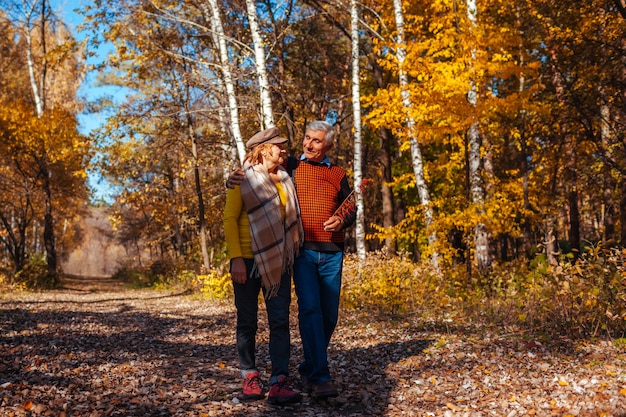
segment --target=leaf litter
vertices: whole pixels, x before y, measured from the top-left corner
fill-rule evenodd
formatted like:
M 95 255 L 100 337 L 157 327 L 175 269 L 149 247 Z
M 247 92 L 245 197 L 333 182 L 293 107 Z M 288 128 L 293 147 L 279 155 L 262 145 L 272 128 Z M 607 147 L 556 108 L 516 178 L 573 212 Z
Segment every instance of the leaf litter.
M 443 327 L 410 319 L 394 319 L 343 309 L 329 352 L 331 371 L 341 394 L 338 398 L 323 402 L 305 396 L 301 404 L 282 407 L 271 406 L 264 401 L 242 402 L 235 342 L 235 311 L 232 302 L 197 298 L 192 294 L 150 290 L 129 290 L 110 280 L 67 280 L 64 289 L 38 293 L 3 294 L 0 298 L 0 416 L 288 416 L 542 416 L 582 416 L 626 417 L 626 351 L 607 340 L 576 341 L 560 338 L 539 341 L 521 332 L 450 323 Z M 269 378 L 268 334 L 266 316 L 261 307 L 257 346 L 260 374 Z M 292 373 L 302 356 L 297 326 L 296 300 L 292 305 Z

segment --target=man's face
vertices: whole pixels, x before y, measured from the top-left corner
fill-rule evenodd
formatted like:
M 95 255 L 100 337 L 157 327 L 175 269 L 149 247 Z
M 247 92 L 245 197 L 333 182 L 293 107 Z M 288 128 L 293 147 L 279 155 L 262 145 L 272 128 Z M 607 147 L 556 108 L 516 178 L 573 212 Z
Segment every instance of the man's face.
M 319 131 L 307 130 L 303 142 L 303 149 L 305 157 L 309 160 L 315 162 L 321 162 L 324 158 L 327 151 L 331 148 L 326 144 L 325 137 L 325 131 Z

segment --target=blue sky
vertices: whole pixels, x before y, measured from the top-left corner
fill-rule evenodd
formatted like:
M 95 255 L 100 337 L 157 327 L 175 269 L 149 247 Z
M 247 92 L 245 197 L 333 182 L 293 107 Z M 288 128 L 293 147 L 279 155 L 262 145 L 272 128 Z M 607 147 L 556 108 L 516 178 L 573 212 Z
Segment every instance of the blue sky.
M 75 37 L 80 40 L 84 37 L 77 31 L 77 27 L 82 23 L 82 17 L 73 10 L 84 5 L 91 3 L 91 0 L 51 0 L 51 5 L 56 14 L 60 16 L 72 31 Z M 94 74 L 88 74 L 78 93 L 89 99 L 93 99 L 97 98 L 99 94 L 107 94 L 106 88 L 94 86 Z M 102 123 L 101 116 L 97 115 L 89 115 L 83 114 L 80 116 L 81 130 L 84 133 L 89 133 L 92 129 L 97 127 Z M 91 63 L 97 63 L 99 57 L 96 57 L 87 61 Z
M 62 18 L 78 40 L 83 39 L 83 35 L 77 31 L 77 27 L 83 22 L 83 17 L 74 10 L 85 6 L 93 2 L 90 0 L 50 0 L 51 7 L 58 16 Z M 96 86 L 94 73 L 88 73 L 79 90 L 79 95 L 89 101 L 93 101 L 100 97 L 105 96 L 119 97 L 124 96 L 119 87 Z M 78 119 L 79 123 L 79 129 L 83 134 L 87 135 L 95 129 L 104 124 L 105 118 L 104 114 L 92 113 L 90 114 L 84 113 L 79 115 Z M 95 191 L 94 200 L 103 199 L 106 201 L 111 201 L 110 195 L 111 191 L 110 186 L 95 173 L 92 173 L 89 178 L 91 186 Z M 105 46 L 99 55 L 88 59 L 87 63 L 96 64 L 102 59 L 102 55 L 107 52 Z

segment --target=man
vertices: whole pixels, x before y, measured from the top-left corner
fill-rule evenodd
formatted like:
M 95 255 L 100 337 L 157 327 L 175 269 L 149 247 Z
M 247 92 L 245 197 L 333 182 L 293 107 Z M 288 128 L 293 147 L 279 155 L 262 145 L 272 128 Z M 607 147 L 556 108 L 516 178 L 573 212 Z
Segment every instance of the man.
M 294 262 L 294 281 L 298 304 L 299 325 L 305 359 L 298 368 L 303 384 L 303 390 L 316 398 L 336 397 L 338 393 L 332 381 L 328 365 L 327 349 L 338 320 L 338 313 L 340 294 L 344 244 L 344 229 L 354 223 L 357 214 L 354 206 L 336 213 L 342 202 L 349 196 L 351 191 L 345 171 L 341 168 L 331 163 L 326 153 L 334 147 L 334 131 L 331 125 L 323 121 L 314 121 L 307 126 L 303 143 L 303 153 L 299 159 L 289 157 L 287 161 L 287 169 L 294 179 L 300 207 L 305 236 L 303 245 L 299 255 Z M 227 184 L 241 182 L 240 175 L 231 175 Z

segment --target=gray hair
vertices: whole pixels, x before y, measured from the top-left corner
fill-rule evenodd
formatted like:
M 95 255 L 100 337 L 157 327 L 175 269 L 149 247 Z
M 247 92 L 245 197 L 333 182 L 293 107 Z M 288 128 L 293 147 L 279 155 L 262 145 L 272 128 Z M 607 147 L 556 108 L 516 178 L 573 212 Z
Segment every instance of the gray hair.
M 307 126 L 306 131 L 325 131 L 325 139 L 326 145 L 330 146 L 334 144 L 334 137 L 335 131 L 332 125 L 331 125 L 325 121 L 319 120 L 315 120 L 317 121 L 313 121 Z

